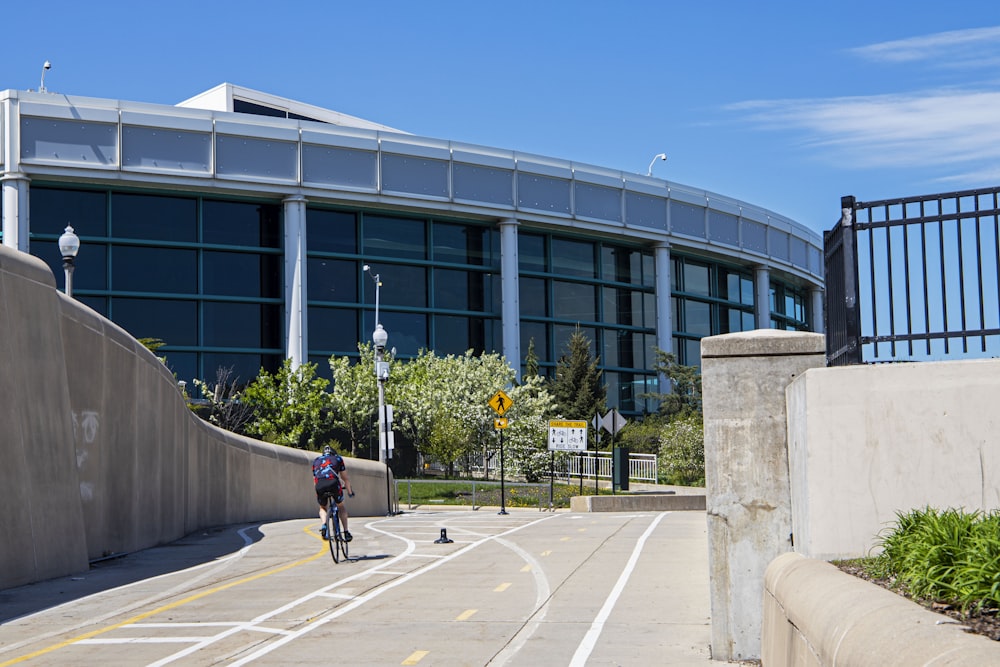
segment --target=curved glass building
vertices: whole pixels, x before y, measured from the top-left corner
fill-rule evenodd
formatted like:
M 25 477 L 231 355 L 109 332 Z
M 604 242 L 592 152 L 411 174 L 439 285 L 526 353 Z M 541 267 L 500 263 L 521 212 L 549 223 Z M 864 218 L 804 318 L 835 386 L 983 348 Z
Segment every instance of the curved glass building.
M 699 365 L 699 340 L 706 335 L 759 328 L 822 330 L 822 245 L 820 236 L 783 216 L 731 198 L 663 180 L 544 156 L 417 136 L 364 120 L 224 83 L 175 107 L 8 89 L 0 94 L 3 243 L 46 260 L 62 283 L 58 238 L 69 224 L 82 239 L 74 276 L 74 296 L 135 335 L 165 340 L 162 350 L 179 379 L 212 378 L 220 365 L 249 381 L 261 367 L 274 371 L 284 358 L 315 362 L 327 376 L 330 355 L 356 356 L 358 341 L 369 341 L 375 325 L 375 275 L 381 279 L 379 317 L 398 356 L 408 357 L 427 347 L 440 354 L 497 351 L 519 369 L 531 344 L 543 371 L 551 373 L 577 326 L 593 341 L 608 387 L 609 405 L 628 415 L 651 408 L 638 396 L 656 388 L 653 349 L 672 351 L 686 365 Z

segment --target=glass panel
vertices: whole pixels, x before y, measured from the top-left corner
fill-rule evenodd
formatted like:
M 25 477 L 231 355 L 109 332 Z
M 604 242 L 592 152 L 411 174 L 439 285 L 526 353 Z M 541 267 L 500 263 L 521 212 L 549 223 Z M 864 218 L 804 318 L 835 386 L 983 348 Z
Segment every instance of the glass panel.
M 74 296 L 76 290 L 107 290 L 107 248 L 106 244 L 82 243 L 74 265 L 75 269 L 73 275 Z M 58 288 L 64 292 L 65 274 L 61 255 L 57 241 L 44 241 L 32 240 L 30 245 L 31 249 L 31 254 L 45 261 L 53 273 Z
M 261 255 L 246 253 L 211 251 L 203 251 L 203 293 L 217 295 L 277 298 L 281 298 L 282 270 L 282 257 L 275 255 Z
M 434 288 L 435 296 L 434 307 L 439 309 L 483 311 L 492 312 L 492 299 L 491 278 L 490 274 L 472 271 L 436 269 L 434 273 Z
M 71 225 L 78 236 L 88 236 L 107 237 L 107 194 L 103 192 L 53 189 L 33 186 L 29 189 L 30 209 L 30 223 L 32 236 L 39 234 L 48 234 L 61 235 L 67 225 Z
M 74 290 L 74 298 L 75 298 L 106 318 L 110 319 L 108 307 L 108 297 L 95 297 L 83 295 L 77 295 Z
M 396 354 L 404 356 L 416 356 L 420 349 L 428 349 L 427 324 L 427 315 L 415 313 L 400 313 L 392 312 L 381 315 L 382 322 L 388 333 L 388 341 L 387 345 L 389 349 L 396 348 Z
M 204 321 L 203 341 L 205 346 L 262 348 L 280 346 L 280 332 L 283 326 L 277 306 L 257 304 L 216 302 L 203 302 Z
M 377 153 L 371 151 L 303 144 L 302 159 L 303 181 L 307 183 L 315 183 L 374 189 L 377 183 Z
M 654 328 L 656 325 L 657 310 L 656 312 L 656 297 L 654 293 L 642 293 L 643 307 L 643 319 L 642 326 L 649 328 Z
M 419 267 L 393 265 L 380 272 L 381 289 L 380 294 L 381 303 L 386 304 L 419 307 L 427 307 L 427 284 L 426 269 Z M 366 284 L 366 289 L 374 290 L 376 286 Z
M 357 253 L 357 227 L 356 214 L 308 208 L 307 213 L 307 243 L 309 252 L 324 252 L 353 254 Z
M 644 252 L 642 255 L 642 259 L 643 273 L 642 282 L 644 286 L 655 287 L 656 281 L 655 258 L 651 253 Z
M 564 239 L 552 238 L 552 272 L 566 275 L 596 278 L 594 250 L 594 244 L 590 242 L 574 241 Z
M 481 354 L 486 346 L 486 322 L 481 318 L 473 318 L 440 315 L 435 317 L 435 338 L 433 348 L 438 355 L 457 354 L 463 354 L 471 348 L 475 354 Z
M 552 281 L 553 293 L 553 317 L 581 321 L 596 321 L 596 304 L 597 286 L 589 284 L 572 283 L 560 281 Z
M 186 391 L 189 397 L 196 398 L 201 398 L 199 390 L 194 386 L 192 381 L 197 377 L 215 383 L 216 377 L 215 373 L 208 377 L 202 378 L 198 370 L 198 355 L 193 352 L 174 352 L 161 349 L 158 353 L 159 356 L 166 356 L 166 366 L 175 375 L 178 382 L 183 381 L 187 383 Z
M 601 249 L 602 265 L 602 278 L 609 281 L 626 282 L 638 285 L 642 285 L 642 270 L 641 253 L 635 250 L 603 245 Z
M 112 247 L 112 262 L 111 285 L 112 289 L 119 292 L 132 291 L 197 294 L 197 251 L 172 249 L 123 246 Z
M 113 321 L 131 334 L 134 338 L 159 338 L 168 345 L 179 346 L 192 346 L 198 343 L 197 303 L 193 301 L 149 299 L 116 298 L 111 299 L 111 313 Z
M 356 355 L 359 342 L 370 342 L 370 331 L 363 335 L 359 335 L 359 312 L 352 309 L 313 307 L 308 309 L 308 338 L 310 350 L 315 351 L 321 350 L 342 356 L 347 355 Z
M 529 208 L 570 214 L 570 180 L 561 179 L 523 172 L 519 172 L 517 180 L 519 206 Z
M 608 323 L 631 325 L 641 323 L 642 319 L 643 296 L 641 292 L 624 288 L 604 287 L 602 291 L 603 297 L 603 306 L 602 321 Z
M 739 240 L 739 226 L 737 217 L 720 211 L 709 210 L 709 238 L 716 241 L 734 246 L 738 246 Z
M 353 261 L 314 257 L 309 257 L 307 261 L 308 272 L 307 281 L 308 301 L 318 301 L 356 303 L 358 296 L 358 264 Z
M 275 355 L 265 355 L 250 353 L 229 353 L 212 352 L 203 354 L 203 362 L 204 370 L 210 381 L 215 380 L 217 368 L 231 369 L 231 379 L 235 379 L 238 384 L 243 385 L 248 384 L 258 376 L 263 366 L 270 374 L 276 371 L 278 365 L 274 363 Z
M 519 269 L 522 271 L 531 271 L 542 272 L 546 271 L 547 266 L 545 244 L 545 237 L 537 235 L 522 233 L 518 233 L 518 249 Z
M 365 216 L 363 220 L 363 238 L 364 252 L 369 255 L 413 259 L 426 259 L 426 249 L 425 221 L 421 220 L 375 216 Z
M 513 172 L 509 170 L 498 169 L 455 162 L 452 167 L 454 198 L 513 206 Z
M 593 328 L 587 327 L 580 327 L 565 325 L 554 325 L 553 328 L 556 356 L 561 357 L 565 355 L 568 351 L 569 340 L 578 329 L 586 337 L 589 342 L 589 350 L 592 355 L 596 355 L 596 332 Z
M 577 215 L 592 218 L 620 222 L 622 216 L 621 191 L 618 189 L 577 181 L 575 185 L 575 211 Z
M 448 179 L 449 165 L 447 161 L 420 157 L 391 154 L 383 152 L 381 164 L 382 190 L 442 197 L 448 197 Z
M 684 352 L 685 360 L 682 364 L 688 366 L 695 366 L 700 370 L 701 366 L 700 347 L 700 340 L 694 340 L 686 339 L 684 342 Z
M 766 253 L 766 240 L 767 228 L 762 224 L 744 219 L 742 225 L 742 232 L 743 248 L 761 253 Z
M 626 192 L 626 220 L 627 224 L 666 230 L 666 204 L 663 198 L 640 194 L 632 192 Z
M 534 341 L 535 356 L 540 360 L 550 359 L 548 341 L 548 325 L 537 322 L 524 322 L 522 321 L 520 325 L 520 335 L 521 339 L 520 346 L 522 358 L 520 361 L 523 367 L 524 358 L 527 354 L 530 342 Z
M 197 242 L 197 199 L 146 195 L 113 193 L 112 198 L 112 236 L 126 238 L 189 242 Z
M 711 306 L 707 303 L 687 299 L 683 301 L 684 305 L 684 331 L 690 334 L 707 336 L 712 334 L 711 327 Z
M 676 233 L 684 234 L 701 238 L 705 236 L 705 209 L 676 201 L 670 201 L 670 214 L 671 230 Z
M 707 296 L 711 296 L 709 276 L 709 267 L 704 265 L 695 264 L 690 262 L 684 262 L 683 284 L 682 292 Z
M 434 243 L 433 257 L 436 261 L 454 263 L 480 265 L 486 265 L 490 254 L 489 244 L 490 238 L 488 229 L 480 227 L 443 223 L 434 223 L 433 227 Z
M 278 206 L 243 202 L 233 202 L 205 200 L 202 205 L 202 238 L 204 243 L 258 247 L 281 248 L 280 210 Z
M 525 316 L 544 317 L 548 316 L 547 303 L 547 288 L 545 279 L 520 277 L 519 280 L 519 292 L 520 312 L 521 316 Z

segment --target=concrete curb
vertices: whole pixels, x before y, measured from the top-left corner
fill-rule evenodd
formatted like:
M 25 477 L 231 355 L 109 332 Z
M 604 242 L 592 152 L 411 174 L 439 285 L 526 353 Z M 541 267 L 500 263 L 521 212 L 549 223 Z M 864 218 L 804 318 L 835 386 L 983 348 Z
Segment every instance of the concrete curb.
M 704 511 L 706 507 L 706 497 L 702 494 L 640 494 L 636 495 L 592 496 L 575 496 L 571 498 L 570 510 L 574 512 L 617 512 L 640 511 Z
M 828 562 L 808 558 L 796 553 L 786 553 L 771 561 L 765 574 L 761 659 L 767 667 L 798 666 L 929 665 L 976 666 L 1000 664 L 1000 644 L 983 636 L 966 633 L 962 626 L 946 616 L 934 613 L 892 592 L 843 572 Z

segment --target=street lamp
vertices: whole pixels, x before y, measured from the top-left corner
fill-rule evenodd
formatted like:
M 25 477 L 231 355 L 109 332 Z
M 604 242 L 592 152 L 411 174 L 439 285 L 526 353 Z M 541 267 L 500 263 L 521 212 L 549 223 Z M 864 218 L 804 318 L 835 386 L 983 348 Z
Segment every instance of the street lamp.
M 667 160 L 667 155 L 664 153 L 660 153 L 655 155 L 649 165 L 647 172 L 647 176 L 652 176 L 652 172 L 653 166 L 658 158 L 659 159 L 665 161 Z
M 388 463 L 390 456 L 391 435 L 388 408 L 385 401 L 385 384 L 389 376 L 389 363 L 385 359 L 385 351 L 388 338 L 388 334 L 379 320 L 379 303 L 381 282 L 380 275 L 371 272 L 371 267 L 367 264 L 363 266 L 363 271 L 369 273 L 374 281 L 376 290 L 375 309 L 375 328 L 372 334 L 372 339 L 375 350 L 375 370 L 378 387 L 378 401 L 379 451 L 380 461 L 386 465 L 386 483 L 387 515 L 393 515 L 389 482 L 389 470 Z
M 80 239 L 74 232 L 72 226 L 68 225 L 58 241 L 58 246 L 63 259 L 63 265 L 65 276 L 65 293 L 68 297 L 72 297 L 72 279 L 75 266 L 74 262 L 80 246 Z

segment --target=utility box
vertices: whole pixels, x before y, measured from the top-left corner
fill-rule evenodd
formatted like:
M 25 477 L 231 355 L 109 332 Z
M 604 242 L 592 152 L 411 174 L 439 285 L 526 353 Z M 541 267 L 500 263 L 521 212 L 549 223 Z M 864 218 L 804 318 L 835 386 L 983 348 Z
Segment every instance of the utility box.
M 614 447 L 613 451 L 612 472 L 612 481 L 614 488 L 625 491 L 629 490 L 629 452 L 627 448 L 623 447 Z

